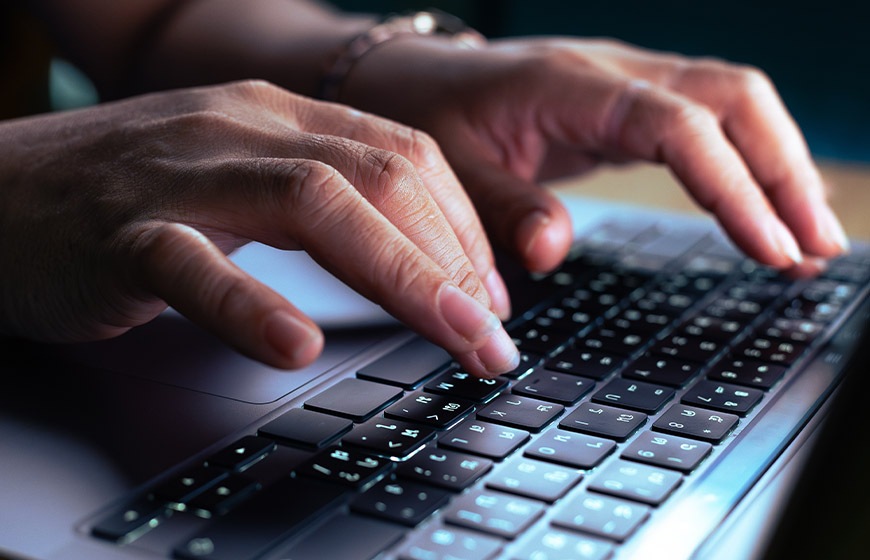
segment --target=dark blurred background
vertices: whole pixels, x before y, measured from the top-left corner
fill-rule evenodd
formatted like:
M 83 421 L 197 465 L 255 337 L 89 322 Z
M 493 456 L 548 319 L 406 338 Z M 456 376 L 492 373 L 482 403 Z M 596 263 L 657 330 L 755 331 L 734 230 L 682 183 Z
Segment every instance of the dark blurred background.
M 766 0 L 733 0 L 722 2 L 694 0 L 611 0 L 603 2 L 556 0 L 335 0 L 333 4 L 348 10 L 381 13 L 399 12 L 435 7 L 459 16 L 489 37 L 499 37 L 530 34 L 611 37 L 641 46 L 696 55 L 714 56 L 759 67 L 771 76 L 790 110 L 804 131 L 813 152 L 819 157 L 870 163 L 870 2 L 863 0 L 776 1 Z

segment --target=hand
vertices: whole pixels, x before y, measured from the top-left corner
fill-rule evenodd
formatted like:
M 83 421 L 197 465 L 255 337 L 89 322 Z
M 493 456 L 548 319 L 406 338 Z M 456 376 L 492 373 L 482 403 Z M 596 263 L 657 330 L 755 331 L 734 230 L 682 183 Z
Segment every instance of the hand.
M 530 269 L 542 271 L 558 266 L 569 248 L 571 231 L 568 216 L 556 198 L 537 186 L 539 181 L 586 170 L 603 161 L 619 163 L 637 159 L 666 163 L 702 207 L 712 212 L 739 247 L 762 263 L 781 268 L 813 266 L 817 259 L 838 256 L 849 244 L 826 200 L 825 189 L 802 137 L 766 76 L 757 70 L 717 61 L 654 53 L 609 41 L 585 41 L 569 39 L 527 39 L 496 41 L 480 51 L 462 50 L 435 38 L 401 38 L 377 47 L 357 62 L 342 90 L 341 100 L 428 131 L 436 139 L 473 200 L 487 229 L 505 246 L 513 250 Z
M 0 299 L 0 332 L 42 340 L 79 341 L 112 337 L 153 318 L 168 304 L 247 354 L 277 367 L 290 368 L 310 363 L 320 351 L 324 340 L 317 326 L 284 299 L 234 266 L 225 255 L 252 239 L 284 249 L 304 249 L 329 270 L 420 333 L 452 352 L 469 372 L 489 376 L 515 367 L 518 353 L 492 310 L 504 316 L 509 312 L 505 288 L 493 265 L 492 253 L 473 208 L 432 139 L 415 130 L 341 106 L 308 100 L 259 81 L 157 94 L 80 111 L 0 124 L 0 144 L 5 155 L 0 165 L 0 264 L 4 275 Z

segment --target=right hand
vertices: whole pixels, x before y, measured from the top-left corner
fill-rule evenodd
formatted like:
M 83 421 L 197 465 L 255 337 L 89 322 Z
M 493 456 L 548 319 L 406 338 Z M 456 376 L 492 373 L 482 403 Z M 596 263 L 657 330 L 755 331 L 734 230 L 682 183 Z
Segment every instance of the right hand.
M 313 101 L 261 82 L 243 82 L 224 86 L 156 94 L 78 111 L 0 124 L 0 268 L 5 276 L 0 292 L 0 333 L 51 341 L 83 341 L 112 337 L 153 318 L 169 305 L 255 359 L 282 368 L 300 367 L 316 359 L 324 340 L 317 326 L 289 302 L 232 264 L 225 255 L 253 239 L 283 249 L 303 249 L 332 273 L 436 344 L 445 347 L 469 372 L 487 377 L 514 368 L 519 357 L 497 317 L 509 314 L 507 292 L 494 266 L 492 252 L 473 207 L 434 142 L 427 135 L 398 124 L 337 105 Z

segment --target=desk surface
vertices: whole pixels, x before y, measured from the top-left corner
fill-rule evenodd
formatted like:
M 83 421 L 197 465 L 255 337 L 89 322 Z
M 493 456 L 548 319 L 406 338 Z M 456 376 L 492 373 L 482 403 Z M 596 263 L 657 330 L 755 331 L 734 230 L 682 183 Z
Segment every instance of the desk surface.
M 596 198 L 622 201 L 649 207 L 658 207 L 694 213 L 702 212 L 664 167 L 643 164 L 616 168 L 603 168 L 578 178 L 556 182 L 553 186 L 566 191 Z M 850 237 L 870 240 L 870 166 L 824 162 L 819 165 L 823 175 L 831 190 L 831 203 Z

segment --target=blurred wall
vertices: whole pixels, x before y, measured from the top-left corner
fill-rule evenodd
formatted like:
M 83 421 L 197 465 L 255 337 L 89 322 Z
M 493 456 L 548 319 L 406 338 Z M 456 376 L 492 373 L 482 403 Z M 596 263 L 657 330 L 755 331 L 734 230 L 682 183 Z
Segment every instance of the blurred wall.
M 335 0 L 335 4 L 347 9 L 380 13 L 398 12 L 434 6 L 460 16 L 490 37 L 532 34 L 557 34 L 613 37 L 642 46 L 697 55 L 709 55 L 760 67 L 772 77 L 788 107 L 802 128 L 814 153 L 821 157 L 870 163 L 870 5 L 866 0 L 820 0 L 815 2 L 772 0 L 734 0 L 723 2 L 696 0 L 612 0 L 600 2 L 561 0 Z

